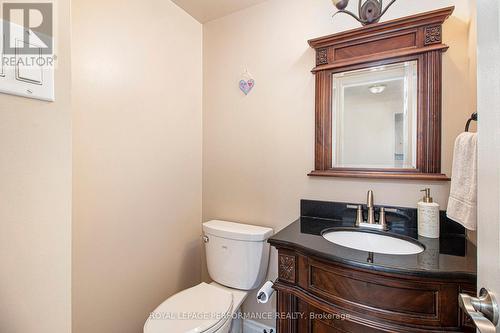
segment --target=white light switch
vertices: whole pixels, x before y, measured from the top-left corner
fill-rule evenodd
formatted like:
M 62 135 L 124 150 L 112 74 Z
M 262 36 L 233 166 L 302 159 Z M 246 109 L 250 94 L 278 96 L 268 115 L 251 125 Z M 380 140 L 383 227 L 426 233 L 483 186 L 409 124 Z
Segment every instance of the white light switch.
M 39 85 L 43 85 L 43 72 L 42 67 L 38 65 L 38 61 L 44 61 L 41 57 L 41 50 L 39 49 L 39 55 L 35 54 L 27 58 L 16 54 L 16 78 L 17 80 Z M 16 50 L 23 47 L 26 43 L 20 40 L 16 40 Z M 29 65 L 23 62 L 29 60 Z M 33 45 L 30 47 L 34 47 Z

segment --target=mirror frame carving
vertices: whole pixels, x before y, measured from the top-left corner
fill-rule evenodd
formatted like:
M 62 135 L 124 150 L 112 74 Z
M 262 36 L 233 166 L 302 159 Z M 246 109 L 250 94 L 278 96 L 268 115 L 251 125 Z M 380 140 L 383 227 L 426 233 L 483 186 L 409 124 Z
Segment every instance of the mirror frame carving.
M 393 20 L 310 40 L 309 45 L 316 50 L 316 66 L 312 71 L 316 78 L 315 117 L 315 169 L 308 176 L 318 176 L 364 178 L 380 178 L 448 181 L 448 177 L 441 173 L 441 159 L 442 55 L 449 47 L 442 43 L 442 24 L 452 14 L 454 6 L 441 9 Z M 333 84 L 332 74 L 347 71 L 407 61 L 417 60 L 418 75 L 417 130 L 417 160 L 415 169 L 383 168 L 379 169 L 363 168 L 332 168 L 332 118 Z

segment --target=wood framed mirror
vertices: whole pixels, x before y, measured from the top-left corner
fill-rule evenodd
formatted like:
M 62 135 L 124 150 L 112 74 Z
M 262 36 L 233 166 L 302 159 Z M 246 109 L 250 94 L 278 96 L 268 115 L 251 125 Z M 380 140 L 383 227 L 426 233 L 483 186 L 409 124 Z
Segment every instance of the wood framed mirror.
M 380 178 L 426 180 L 450 180 L 447 176 L 441 173 L 441 111 L 442 55 L 449 47 L 442 42 L 442 24 L 452 14 L 454 7 L 442 9 L 381 23 L 311 40 L 309 44 L 316 52 L 316 67 L 311 71 L 316 75 L 315 158 L 315 169 L 308 175 L 313 176 Z

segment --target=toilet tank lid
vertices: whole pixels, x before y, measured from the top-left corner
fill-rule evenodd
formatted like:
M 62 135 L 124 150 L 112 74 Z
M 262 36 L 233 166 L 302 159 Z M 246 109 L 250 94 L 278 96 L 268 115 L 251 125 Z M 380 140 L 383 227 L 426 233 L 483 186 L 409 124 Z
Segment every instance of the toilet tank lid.
M 268 239 L 273 233 L 273 229 L 270 228 L 232 222 L 217 220 L 212 220 L 207 222 L 203 223 L 203 230 L 205 234 L 237 240 L 250 241 L 264 241 Z

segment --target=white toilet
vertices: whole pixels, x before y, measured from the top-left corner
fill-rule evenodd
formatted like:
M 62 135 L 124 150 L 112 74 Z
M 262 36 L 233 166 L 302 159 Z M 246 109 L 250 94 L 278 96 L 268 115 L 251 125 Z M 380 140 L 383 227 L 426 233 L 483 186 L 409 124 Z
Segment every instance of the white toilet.
M 273 230 L 268 228 L 216 220 L 203 223 L 203 230 L 209 276 L 215 281 L 209 284 L 203 283 L 175 294 L 158 306 L 151 314 L 144 326 L 144 333 L 242 333 L 242 322 L 238 315 L 241 305 L 247 296 L 249 291 L 258 288 L 262 284 L 267 272 L 270 248 L 267 239 L 273 234 Z

